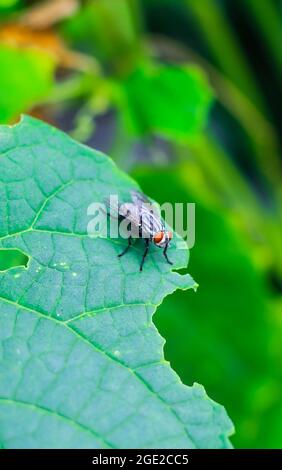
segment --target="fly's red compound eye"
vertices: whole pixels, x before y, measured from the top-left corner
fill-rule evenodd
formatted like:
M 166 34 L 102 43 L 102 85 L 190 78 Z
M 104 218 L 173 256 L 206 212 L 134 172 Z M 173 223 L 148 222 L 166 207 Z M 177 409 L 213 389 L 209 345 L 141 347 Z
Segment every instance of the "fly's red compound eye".
M 156 233 L 153 238 L 155 244 L 158 244 L 162 242 L 164 236 L 164 232 L 163 231 L 159 231 L 161 232 Z

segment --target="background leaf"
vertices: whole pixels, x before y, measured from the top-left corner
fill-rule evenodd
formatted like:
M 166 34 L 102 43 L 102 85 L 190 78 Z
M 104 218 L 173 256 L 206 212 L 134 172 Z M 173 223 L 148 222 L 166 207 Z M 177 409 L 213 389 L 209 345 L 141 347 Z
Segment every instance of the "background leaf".
M 5 91 L 0 93 L 0 123 L 5 123 L 16 117 L 25 109 L 35 104 L 40 100 L 47 96 L 51 88 L 55 65 L 54 58 L 49 54 L 41 50 L 34 48 L 27 48 L 27 49 L 8 46 L 0 43 L 0 67 L 1 71 L 0 78 L 0 89 Z
M 30 118 L 24 118 L 18 126 L 1 128 L 0 186 L 1 198 L 1 248 L 18 248 L 30 257 L 28 268 L 16 267 L 0 274 L 1 363 L 0 368 L 0 440 L 2 447 L 118 447 L 170 447 L 230 447 L 228 436 L 233 428 L 223 408 L 207 398 L 203 388 L 197 384 L 190 387 L 184 386 L 163 357 L 163 342 L 152 322 L 152 315 L 164 296 L 178 288 L 196 288 L 191 276 L 176 274 L 163 260 L 156 246 L 152 251 L 141 275 L 138 271 L 142 246 L 136 245 L 126 257 L 120 259 L 116 256 L 124 244 L 120 240 L 89 238 L 87 234 L 87 208 L 91 202 L 102 200 L 111 193 L 118 193 L 124 198 L 135 183 L 117 170 L 109 158 L 76 143 L 54 128 Z M 186 250 L 176 250 L 174 245 L 170 251 L 176 269 L 187 265 Z
M 126 102 L 122 102 L 121 110 L 128 128 L 137 135 L 156 133 L 169 138 L 181 139 L 188 139 L 201 132 L 206 122 L 212 99 L 212 93 L 203 74 L 196 67 L 174 66 L 168 66 L 161 66 L 141 67 L 123 82 L 124 95 Z

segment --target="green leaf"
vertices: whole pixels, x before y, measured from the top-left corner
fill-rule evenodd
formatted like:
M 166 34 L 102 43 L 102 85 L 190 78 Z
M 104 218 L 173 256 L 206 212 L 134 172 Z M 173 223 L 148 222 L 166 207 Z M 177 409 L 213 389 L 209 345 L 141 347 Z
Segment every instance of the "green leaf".
M 123 91 L 120 106 L 126 127 L 135 134 L 142 135 L 153 133 L 172 139 L 189 139 L 201 132 L 206 123 L 212 99 L 212 92 L 201 70 L 193 66 L 165 66 L 164 65 L 139 68 L 127 79 L 121 82 Z
M 0 90 L 6 90 L 0 93 L 0 123 L 7 123 L 12 119 L 16 118 L 21 112 L 25 111 L 37 103 L 43 98 L 47 96 L 52 86 L 55 63 L 54 58 L 47 52 L 33 48 L 19 48 L 1 44 L 0 47 Z
M 112 192 L 126 195 L 136 184 L 117 169 L 110 158 L 77 143 L 56 129 L 26 116 L 19 124 L 13 127 L 2 126 L 0 134 L 1 149 L 0 164 L 0 247 L 17 249 L 30 257 L 27 268 L 17 267 L 0 274 L 0 335 L 1 339 L 0 388 L 0 442 L 2 447 L 131 448 L 164 447 L 175 448 L 230 447 L 228 436 L 232 431 L 232 425 L 223 408 L 208 398 L 203 388 L 195 383 L 192 387 L 184 386 L 163 356 L 163 341 L 152 322 L 152 315 L 164 297 L 178 288 L 196 288 L 191 276 L 173 272 L 156 247 L 152 249 L 142 273 L 138 271 L 142 249 L 140 240 L 124 258 L 117 258 L 125 241 L 117 239 L 88 237 L 86 229 L 88 223 L 87 208 L 92 201 L 101 201 Z M 176 250 L 175 244 L 169 251 L 176 269 L 187 265 L 187 250 Z

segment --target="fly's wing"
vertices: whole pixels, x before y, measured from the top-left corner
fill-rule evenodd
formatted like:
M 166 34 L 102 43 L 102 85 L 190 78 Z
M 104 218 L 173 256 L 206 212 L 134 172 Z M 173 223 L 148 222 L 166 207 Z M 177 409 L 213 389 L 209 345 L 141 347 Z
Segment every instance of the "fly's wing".
M 139 208 L 136 204 L 130 203 L 125 203 L 121 205 L 120 209 L 120 213 L 125 220 L 126 218 L 126 221 L 130 222 L 130 236 L 133 238 L 138 238 L 140 233 L 141 221 L 141 217 L 140 219 L 141 213 Z
M 140 221 L 140 212 L 138 206 L 132 203 L 124 203 L 120 206 L 119 213 L 120 215 L 130 221 L 135 227 L 139 227 Z
M 107 214 L 111 217 L 116 219 L 123 218 L 128 220 L 135 227 L 139 229 L 142 209 L 142 206 L 131 202 L 126 202 L 118 205 L 118 199 L 111 197 L 104 200 L 107 210 Z
M 109 197 L 109 198 L 104 199 L 104 202 L 106 207 L 107 213 L 111 218 L 118 219 L 121 214 L 120 213 L 120 207 L 119 207 L 117 199 Z
M 137 190 L 131 190 L 130 192 L 133 203 L 139 206 L 143 204 L 144 203 L 149 203 L 151 202 L 147 196 L 146 196 L 141 192 Z
M 110 197 L 104 200 L 107 210 L 107 214 L 115 218 L 119 218 L 119 216 L 124 218 L 128 218 L 134 225 L 139 226 L 139 219 L 138 212 L 142 213 L 141 212 L 141 207 L 143 202 L 150 203 L 149 199 L 146 198 L 141 192 L 132 190 L 130 193 L 131 194 L 132 202 L 118 204 L 118 200 L 114 197 Z
M 146 212 L 146 210 L 150 212 L 153 212 L 154 216 L 154 218 L 161 218 L 160 213 L 160 211 L 157 203 L 153 202 L 146 196 L 141 192 L 136 190 L 132 190 L 131 193 L 132 200 L 134 204 L 138 205 L 140 211 L 142 212 Z

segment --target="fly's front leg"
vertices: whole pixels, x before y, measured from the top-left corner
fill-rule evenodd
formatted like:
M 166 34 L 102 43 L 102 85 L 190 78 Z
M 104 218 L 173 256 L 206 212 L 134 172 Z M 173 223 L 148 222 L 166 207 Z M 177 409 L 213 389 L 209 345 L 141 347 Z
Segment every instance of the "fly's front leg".
M 166 244 L 163 252 L 165 258 L 168 264 L 173 265 L 173 264 L 168 258 L 167 254 L 168 244 Z
M 140 272 L 142 271 L 145 259 L 148 253 L 150 240 L 151 239 L 147 238 L 145 240 L 145 251 L 144 251 L 140 267 Z
M 131 246 L 131 240 L 132 242 L 131 235 L 128 239 L 128 244 L 127 246 L 122 253 L 118 254 L 118 257 L 122 257 L 123 255 L 127 253 L 127 252 Z

